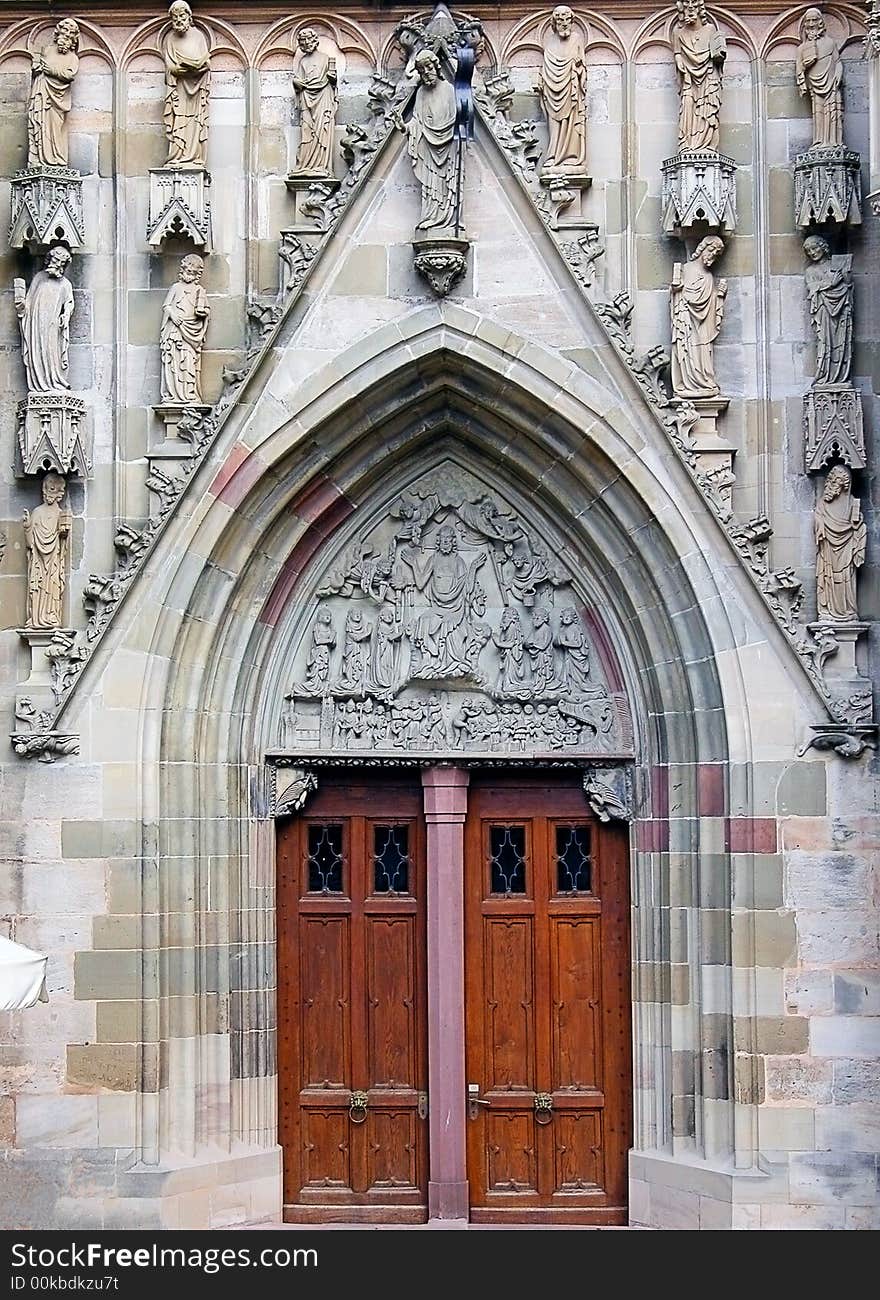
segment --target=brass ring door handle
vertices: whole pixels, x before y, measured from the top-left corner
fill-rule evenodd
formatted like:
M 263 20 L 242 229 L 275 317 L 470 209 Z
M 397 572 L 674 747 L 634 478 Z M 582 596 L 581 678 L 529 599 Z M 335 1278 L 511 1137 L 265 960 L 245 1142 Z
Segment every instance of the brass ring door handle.
M 553 1101 L 551 1093 L 536 1093 L 534 1099 L 535 1121 L 541 1125 L 547 1125 L 552 1121 Z
M 356 1124 L 360 1124 L 364 1123 L 367 1117 L 368 1093 L 361 1091 L 352 1091 L 350 1098 L 349 1116 L 352 1123 Z

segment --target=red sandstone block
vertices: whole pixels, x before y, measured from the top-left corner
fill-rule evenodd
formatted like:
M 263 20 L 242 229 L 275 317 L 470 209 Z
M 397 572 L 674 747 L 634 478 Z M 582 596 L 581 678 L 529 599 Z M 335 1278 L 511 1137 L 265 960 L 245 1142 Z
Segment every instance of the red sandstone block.
M 726 848 L 731 852 L 776 853 L 778 849 L 777 832 L 777 823 L 775 818 L 727 818 L 726 823 Z

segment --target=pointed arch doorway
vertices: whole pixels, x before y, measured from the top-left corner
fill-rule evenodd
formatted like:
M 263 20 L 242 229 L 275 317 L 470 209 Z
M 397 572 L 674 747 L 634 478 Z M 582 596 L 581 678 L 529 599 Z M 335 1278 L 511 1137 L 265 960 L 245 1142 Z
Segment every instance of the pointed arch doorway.
M 284 1155 L 284 1212 L 286 1220 L 419 1223 L 430 1217 L 542 1223 L 626 1223 L 626 1163 L 632 1129 L 627 841 L 624 827 L 601 822 L 589 811 L 578 770 L 559 766 L 487 768 L 434 764 L 415 770 L 324 770 L 304 812 L 278 825 L 278 894 L 280 1138 Z

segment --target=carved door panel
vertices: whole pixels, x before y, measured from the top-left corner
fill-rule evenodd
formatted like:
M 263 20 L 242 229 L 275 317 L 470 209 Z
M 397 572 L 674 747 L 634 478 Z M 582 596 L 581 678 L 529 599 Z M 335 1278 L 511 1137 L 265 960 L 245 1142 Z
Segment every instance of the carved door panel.
M 419 1222 L 425 1218 L 427 1169 L 425 940 L 425 855 L 421 787 L 397 782 L 355 785 L 335 782 L 327 775 L 305 811 L 279 831 L 278 892 L 280 1134 L 284 1153 L 284 1211 L 287 1221 L 358 1221 Z
M 587 1223 L 626 1223 L 627 1152 L 631 1141 L 631 1074 L 627 860 L 625 833 L 592 817 L 579 786 L 518 777 L 505 782 L 486 776 L 471 780 L 465 843 L 466 904 L 467 1078 L 470 1086 L 467 1160 L 473 1221 L 526 1220 Z

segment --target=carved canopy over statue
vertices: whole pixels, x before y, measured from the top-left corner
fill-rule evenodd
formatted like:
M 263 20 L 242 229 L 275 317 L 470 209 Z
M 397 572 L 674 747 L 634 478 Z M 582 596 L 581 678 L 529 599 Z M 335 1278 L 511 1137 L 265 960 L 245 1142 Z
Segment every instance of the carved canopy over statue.
M 809 8 L 804 15 L 800 27 L 801 41 L 796 54 L 796 77 L 800 93 L 810 99 L 813 119 L 813 147 L 835 147 L 843 144 L 843 66 L 837 44 L 827 33 L 824 17 L 818 8 Z
M 31 85 L 28 104 L 28 167 L 67 167 L 69 160 L 68 147 L 67 116 L 71 108 L 73 83 L 79 67 L 78 51 L 80 34 L 78 24 L 73 18 L 64 18 L 56 25 L 51 41 L 33 55 Z
M 186 0 L 175 0 L 168 11 L 172 30 L 166 35 L 163 45 L 166 91 L 164 107 L 164 122 L 168 145 L 167 166 L 205 168 L 207 163 L 208 116 L 210 81 L 210 54 L 206 36 L 193 25 L 192 11 Z
M 582 614 L 565 575 L 517 517 L 504 509 L 466 474 L 451 468 L 394 500 L 386 517 L 351 548 L 317 588 L 318 604 L 296 652 L 293 678 L 282 721 L 282 743 L 315 749 L 458 749 L 503 752 L 586 750 L 606 753 L 629 746 L 624 700 L 612 697 L 592 650 Z
M 718 151 L 722 94 L 722 74 L 726 53 L 725 40 L 707 14 L 704 0 L 677 0 L 678 15 L 672 34 L 674 60 L 680 77 L 679 150 Z
M 671 292 L 672 358 L 671 367 L 673 394 L 681 398 L 714 398 L 720 391 L 714 368 L 714 343 L 720 330 L 727 287 L 726 279 L 714 277 L 711 268 L 724 250 L 724 242 L 718 236 L 708 236 L 701 241 L 686 264 L 675 263 Z
M 808 260 L 805 277 L 811 322 L 817 341 L 817 356 L 815 384 L 846 384 L 850 377 L 852 361 L 853 321 L 853 287 L 851 271 L 852 255 L 833 256 L 828 242 L 821 236 L 813 235 L 804 240 L 804 250 Z
M 857 569 L 864 563 L 866 548 L 866 527 L 859 500 L 852 495 L 852 476 L 848 467 L 836 464 L 829 472 L 821 498 L 816 508 L 814 529 L 817 548 L 817 611 L 819 621 L 853 622 L 858 619 L 856 584 Z
M 538 82 L 538 88 L 547 118 L 549 138 L 547 151 L 542 166 L 543 174 L 565 173 L 582 174 L 586 171 L 586 71 L 584 59 L 585 48 L 582 34 L 574 29 L 572 9 L 565 5 L 558 5 L 552 12 L 549 31 L 545 39 L 542 67 Z

